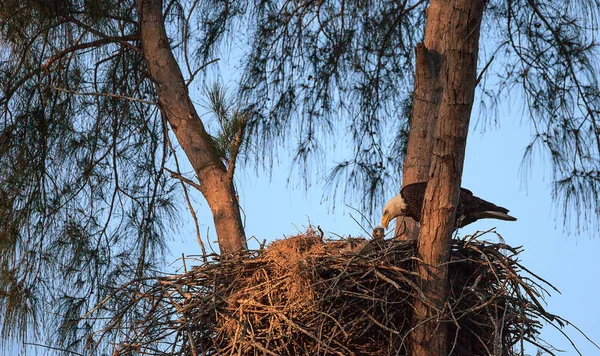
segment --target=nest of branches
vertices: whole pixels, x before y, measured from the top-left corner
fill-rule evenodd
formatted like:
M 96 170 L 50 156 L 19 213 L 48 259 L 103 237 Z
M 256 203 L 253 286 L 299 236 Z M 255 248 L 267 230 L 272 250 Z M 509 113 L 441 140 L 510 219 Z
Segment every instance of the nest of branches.
M 119 345 L 116 354 L 128 354 L 132 351 L 150 354 L 219 355 L 405 355 L 413 328 L 413 302 L 416 297 L 428 303 L 419 287 L 419 277 L 415 270 L 418 261 L 414 242 L 387 240 L 370 240 L 355 238 L 324 242 L 318 232 L 310 230 L 304 234 L 272 243 L 268 248 L 230 259 L 206 263 L 180 275 L 165 277 L 137 294 L 135 303 L 144 303 L 145 316 L 130 325 L 127 340 Z M 545 282 L 522 267 L 515 256 L 521 251 L 500 243 L 485 242 L 472 238 L 453 241 L 449 267 L 450 293 L 446 309 L 439 314 L 439 323 L 446 323 L 449 331 L 448 348 L 455 355 L 507 355 L 520 354 L 526 341 L 552 354 L 538 339 L 542 321 L 562 325 L 562 319 L 547 313 L 541 305 Z

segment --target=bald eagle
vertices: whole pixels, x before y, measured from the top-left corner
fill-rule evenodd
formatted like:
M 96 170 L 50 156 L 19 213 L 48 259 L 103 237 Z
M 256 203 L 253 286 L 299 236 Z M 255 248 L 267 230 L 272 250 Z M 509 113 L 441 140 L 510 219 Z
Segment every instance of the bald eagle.
M 467 225 L 480 219 L 489 218 L 498 219 L 508 221 L 516 221 L 516 218 L 508 215 L 509 210 L 503 207 L 498 206 L 473 195 L 474 194 L 470 191 L 461 187 L 459 201 L 456 213 L 455 228 L 459 228 Z M 408 216 L 420 223 L 426 186 L 428 182 L 420 182 L 406 185 L 401 192 L 385 204 L 382 219 L 382 225 L 387 229 L 390 221 L 394 218 L 401 216 Z

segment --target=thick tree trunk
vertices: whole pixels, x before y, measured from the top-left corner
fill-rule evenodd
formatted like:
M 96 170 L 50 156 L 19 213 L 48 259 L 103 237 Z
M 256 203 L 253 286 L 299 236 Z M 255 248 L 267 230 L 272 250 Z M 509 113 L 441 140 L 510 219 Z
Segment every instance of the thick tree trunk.
M 480 25 L 485 5 L 485 0 L 432 0 L 427 13 L 427 36 L 436 36 L 431 40 L 442 61 L 438 78 L 441 85 L 441 99 L 438 107 L 435 133 L 433 142 L 427 189 L 425 195 L 418 246 L 418 252 L 422 262 L 419 267 L 422 290 L 429 303 L 415 299 L 415 313 L 413 323 L 416 327 L 411 344 L 412 350 L 410 354 L 415 356 L 428 355 L 448 355 L 447 327 L 443 319 L 448 287 L 447 274 L 451 236 L 454 228 L 454 221 L 461 183 L 469 121 L 475 92 Z
M 155 82 L 159 104 L 181 146 L 186 154 L 200 181 L 200 189 L 207 201 L 212 212 L 221 253 L 228 254 L 246 248 L 245 235 L 232 177 L 227 175 L 227 170 L 217 153 L 215 144 L 212 138 L 206 131 L 192 103 L 179 66 L 172 52 L 166 32 L 164 18 L 162 14 L 162 0 L 137 0 L 137 7 L 139 14 L 142 47 L 151 78 Z
M 442 61 L 439 54 L 439 44 L 433 40 L 439 38 L 442 28 L 439 23 L 429 21 L 426 28 L 425 44 L 418 44 L 415 50 L 416 54 L 416 63 L 415 86 L 413 97 L 413 105 L 411 119 L 409 125 L 410 129 L 406 156 L 403 165 L 402 182 L 403 186 L 428 180 L 429 174 L 434 135 L 437 119 L 437 113 L 442 91 L 441 83 L 438 77 Z M 395 237 L 404 240 L 417 240 L 419 233 L 419 226 L 411 217 L 399 217 L 396 222 Z

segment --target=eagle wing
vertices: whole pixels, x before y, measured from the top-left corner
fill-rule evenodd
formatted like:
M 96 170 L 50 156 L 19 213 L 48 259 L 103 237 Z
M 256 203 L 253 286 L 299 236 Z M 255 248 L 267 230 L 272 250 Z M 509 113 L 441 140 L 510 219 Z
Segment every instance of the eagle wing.
M 456 213 L 456 218 L 455 227 L 462 227 L 480 219 L 487 218 L 491 218 L 510 221 L 517 220 L 508 214 L 509 210 L 503 207 L 498 206 L 492 203 L 473 195 L 471 191 L 461 187 L 459 201 Z M 406 215 L 411 217 L 420 223 L 423 204 L 424 194 L 428 182 L 419 182 L 404 186 L 401 190 L 401 194 L 407 205 L 407 210 Z
M 508 214 L 509 210 L 507 209 L 473 195 L 473 193 L 467 189 L 461 188 L 461 191 L 459 205 L 457 209 L 457 221 L 456 223 L 457 227 L 463 227 L 477 220 L 485 218 L 492 218 L 510 221 L 517 220 Z
M 407 205 L 407 210 L 406 215 L 414 219 L 415 221 L 420 222 L 424 196 L 427 185 L 427 182 L 418 182 L 416 183 L 408 184 L 401 189 L 401 194 Z

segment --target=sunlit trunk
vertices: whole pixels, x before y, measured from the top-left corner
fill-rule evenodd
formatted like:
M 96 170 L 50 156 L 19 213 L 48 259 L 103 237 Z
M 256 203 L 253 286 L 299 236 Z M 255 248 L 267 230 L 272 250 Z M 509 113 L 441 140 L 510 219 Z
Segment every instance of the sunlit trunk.
M 410 129 L 406 156 L 403 164 L 402 181 L 403 186 L 428 180 L 431 160 L 431 155 L 437 118 L 437 113 L 442 89 L 439 77 L 440 66 L 442 62 L 437 48 L 438 44 L 433 41 L 436 37 L 434 31 L 439 31 L 439 22 L 434 23 L 428 22 L 427 32 L 434 34 L 425 36 L 425 44 L 418 44 L 415 50 L 416 56 L 415 88 L 413 95 L 413 107 L 409 125 Z M 396 221 L 395 237 L 404 240 L 417 240 L 419 233 L 419 226 L 411 217 L 399 217 Z
M 212 212 L 221 253 L 226 254 L 245 248 L 245 235 L 232 178 L 218 154 L 213 139 L 206 131 L 192 103 L 179 66 L 170 47 L 170 42 L 166 32 L 164 18 L 162 14 L 162 0 L 137 0 L 137 8 L 139 13 L 142 47 L 150 75 L 156 86 L 159 104 L 182 148 L 186 154 L 199 179 L 201 192 L 205 197 Z
M 448 292 L 447 264 L 449 260 L 450 244 L 461 183 L 469 121 L 475 93 L 479 36 L 485 1 L 479 0 L 456 0 L 452 1 L 432 0 L 427 11 L 427 21 L 424 48 L 417 47 L 417 69 L 414 114 L 410 139 L 417 139 L 419 148 L 410 154 L 404 185 L 418 179 L 430 181 L 426 190 L 418 241 L 418 254 L 422 261 L 418 268 L 421 279 L 420 286 L 428 302 L 417 298 L 414 303 L 415 311 L 413 322 L 415 329 L 412 338 L 410 354 L 415 356 L 430 355 L 444 356 L 448 354 L 447 322 L 451 322 L 445 314 L 445 308 Z

